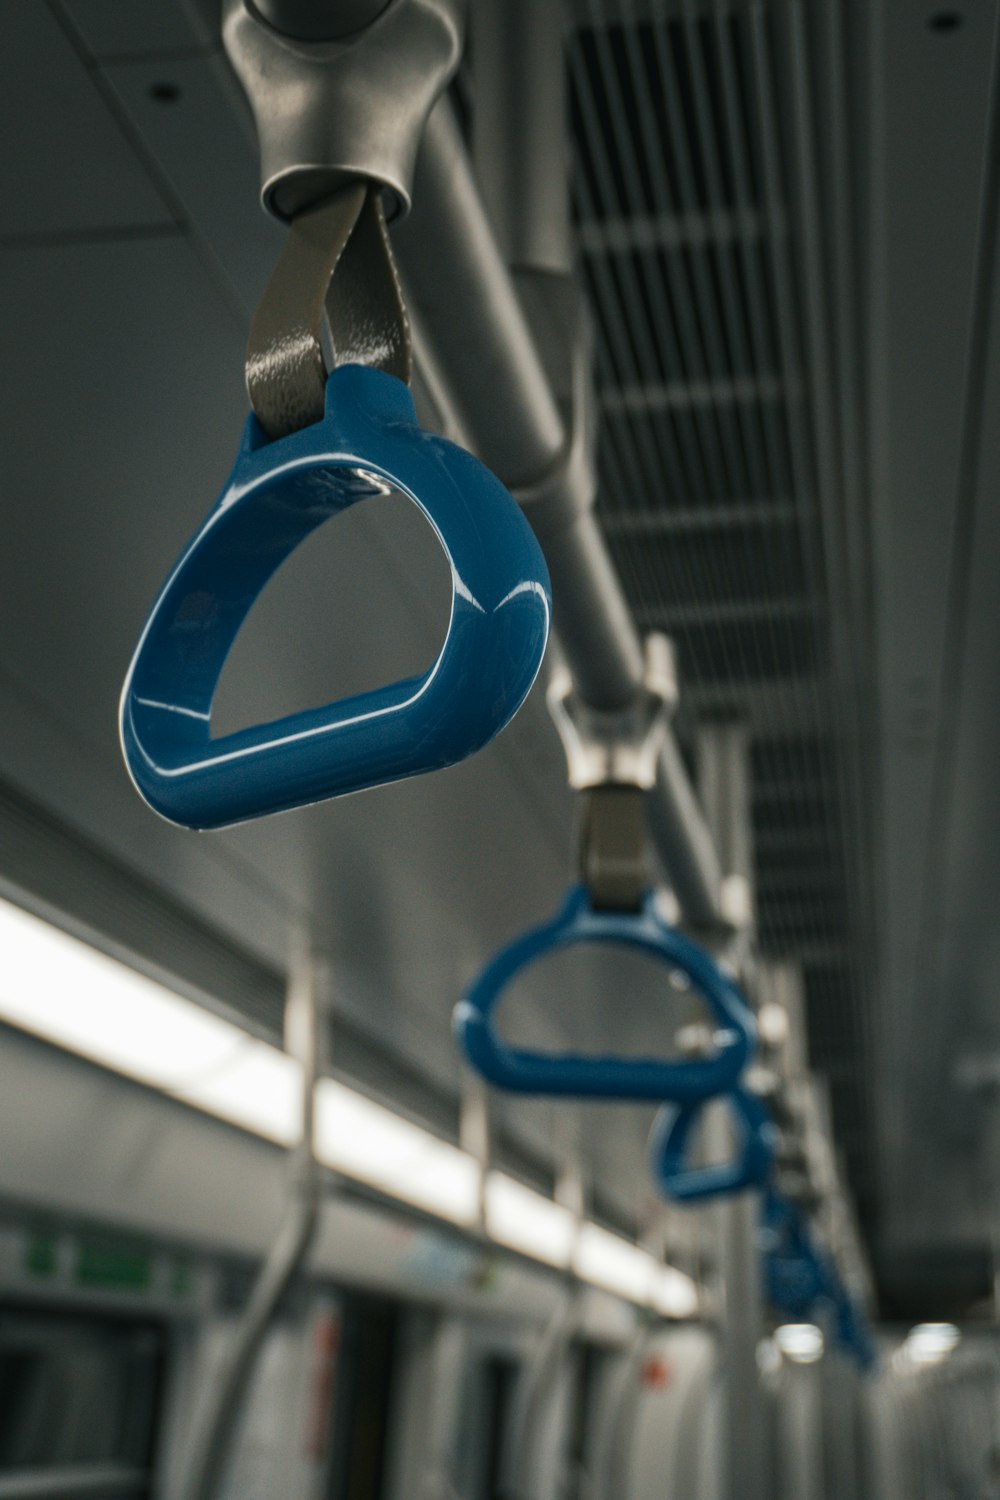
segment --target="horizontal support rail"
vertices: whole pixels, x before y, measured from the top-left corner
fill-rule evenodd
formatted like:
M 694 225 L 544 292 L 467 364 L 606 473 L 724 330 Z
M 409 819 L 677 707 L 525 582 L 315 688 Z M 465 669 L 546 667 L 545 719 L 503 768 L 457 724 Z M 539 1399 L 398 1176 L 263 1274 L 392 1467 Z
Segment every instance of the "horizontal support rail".
M 502 258 L 449 102 L 441 100 L 430 117 L 418 161 L 412 212 L 395 236 L 402 267 L 467 441 L 508 486 L 516 490 L 544 483 L 561 463 L 570 437 L 509 269 Z M 643 689 L 643 656 L 638 632 L 596 519 L 585 499 L 565 523 L 547 530 L 542 540 L 551 575 L 560 645 L 581 697 L 592 707 L 612 711 L 626 709 Z M 720 906 L 720 871 L 717 856 L 677 743 L 669 734 L 659 763 L 656 788 L 650 795 L 650 820 L 655 846 L 688 924 L 709 930 L 726 926 Z

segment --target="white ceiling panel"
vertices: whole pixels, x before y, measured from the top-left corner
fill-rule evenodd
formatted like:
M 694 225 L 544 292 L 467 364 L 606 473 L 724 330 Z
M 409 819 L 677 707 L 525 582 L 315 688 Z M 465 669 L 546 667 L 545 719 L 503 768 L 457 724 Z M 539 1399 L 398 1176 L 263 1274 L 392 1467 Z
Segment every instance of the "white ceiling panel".
M 4 207 L 0 237 L 15 239 L 172 225 L 173 218 L 96 85 L 93 76 L 48 7 L 35 0 L 9 0 L 4 9 L 5 44 L 0 51 L 0 120 L 4 143 L 0 173 L 0 194 Z
M 130 120 L 183 209 L 185 217 L 232 286 L 249 322 L 283 243 L 284 231 L 260 206 L 256 143 L 250 119 L 227 63 L 216 55 L 157 63 L 146 61 L 110 65 L 105 73 Z M 176 90 L 176 96 L 163 98 L 163 87 Z
M 57 0 L 58 4 L 71 18 L 88 50 L 96 57 L 166 53 L 203 46 L 211 42 L 213 29 L 207 18 L 208 6 L 201 7 L 193 0 L 122 0 Z

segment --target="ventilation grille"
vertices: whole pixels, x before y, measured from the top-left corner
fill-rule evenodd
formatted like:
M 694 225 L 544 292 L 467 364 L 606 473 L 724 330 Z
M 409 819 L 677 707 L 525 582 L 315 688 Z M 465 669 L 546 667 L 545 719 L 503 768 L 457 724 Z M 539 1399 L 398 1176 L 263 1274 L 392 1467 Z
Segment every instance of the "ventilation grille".
M 569 50 L 574 159 L 574 215 L 580 260 L 598 331 L 600 517 L 639 626 L 669 631 L 678 648 L 687 727 L 708 716 L 737 715 L 751 725 L 758 927 L 763 951 L 800 960 L 806 977 L 812 1062 L 830 1078 L 836 1132 L 862 1213 L 870 1209 L 873 1184 L 867 1087 L 869 1058 L 861 977 L 865 955 L 864 769 L 860 756 L 861 690 L 852 667 L 866 641 L 861 579 L 844 569 L 843 490 L 861 470 L 860 435 L 852 406 L 859 380 L 850 198 L 844 189 L 849 144 L 842 97 L 846 49 L 838 0 L 807 12 L 792 4 L 657 6 L 578 0 Z M 830 267 L 819 251 L 831 243 Z

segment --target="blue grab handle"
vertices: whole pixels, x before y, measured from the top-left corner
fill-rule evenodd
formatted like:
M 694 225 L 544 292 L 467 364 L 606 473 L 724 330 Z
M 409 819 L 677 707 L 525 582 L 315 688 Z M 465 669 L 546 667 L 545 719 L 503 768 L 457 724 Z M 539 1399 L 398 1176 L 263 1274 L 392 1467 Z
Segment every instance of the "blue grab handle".
M 329 374 L 323 420 L 271 443 L 250 415 L 234 468 L 213 511 L 183 553 L 152 608 L 121 693 L 120 730 L 126 765 L 139 792 L 156 811 L 175 823 L 198 828 L 219 827 L 449 766 L 486 745 L 515 715 L 535 679 L 546 646 L 551 610 L 549 578 L 542 553 L 527 521 L 500 482 L 466 451 L 419 428 L 407 386 L 384 372 L 348 364 Z M 213 697 L 225 660 L 251 607 L 280 564 L 318 526 L 354 504 L 392 488 L 408 496 L 430 522 L 452 566 L 452 607 L 447 637 L 435 664 L 421 676 L 215 739 L 210 734 Z
M 772 1189 L 764 1197 L 761 1225 L 761 1247 L 763 1255 L 765 1293 L 773 1308 L 782 1316 L 803 1319 L 815 1314 L 817 1304 L 831 1297 L 832 1268 L 817 1244 L 805 1213 L 796 1203 Z
M 732 1087 L 756 1042 L 753 1015 L 736 986 L 704 951 L 680 935 L 657 915 L 654 893 L 649 891 L 638 914 L 594 911 L 584 886 L 572 887 L 561 911 L 552 920 L 522 935 L 494 957 L 454 1010 L 454 1034 L 468 1061 L 488 1082 L 508 1091 L 537 1095 L 630 1100 L 701 1100 Z M 507 1046 L 492 1027 L 495 1010 L 515 977 L 543 956 L 558 949 L 587 942 L 618 945 L 639 950 L 686 975 L 706 1003 L 717 1025 L 715 1054 L 705 1058 L 672 1060 L 574 1054 L 548 1054 Z
M 838 1280 L 837 1294 L 834 1301 L 834 1331 L 837 1342 L 843 1351 L 853 1358 L 864 1373 L 871 1374 L 878 1368 L 879 1360 L 878 1347 L 866 1313 Z
M 827 1324 L 835 1343 L 865 1371 L 870 1373 L 878 1365 L 878 1350 L 865 1310 L 850 1293 L 830 1256 L 818 1245 L 802 1208 L 773 1190 L 765 1196 L 761 1229 L 765 1296 L 778 1316 L 797 1320 L 816 1319 Z
M 737 1127 L 737 1147 L 735 1156 L 728 1162 L 692 1168 L 687 1163 L 691 1134 L 700 1116 L 699 1104 L 667 1106 L 658 1113 L 651 1136 L 650 1153 L 654 1178 L 666 1196 L 678 1202 L 698 1202 L 734 1194 L 765 1182 L 772 1170 L 777 1142 L 777 1132 L 765 1104 L 744 1088 L 736 1087 L 726 1096 Z
M 816 1305 L 827 1295 L 828 1271 L 801 1211 L 786 1200 L 769 1194 L 764 1213 L 762 1240 L 764 1283 L 765 1296 L 772 1307 L 780 1316 L 802 1320 L 814 1316 Z

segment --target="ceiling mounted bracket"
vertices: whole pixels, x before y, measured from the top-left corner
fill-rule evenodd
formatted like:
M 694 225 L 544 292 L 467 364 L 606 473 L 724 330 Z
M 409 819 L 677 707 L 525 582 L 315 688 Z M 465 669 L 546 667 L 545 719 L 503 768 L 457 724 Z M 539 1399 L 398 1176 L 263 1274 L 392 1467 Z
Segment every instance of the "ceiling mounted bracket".
M 646 830 L 646 800 L 656 781 L 657 764 L 679 694 L 672 643 L 663 634 L 650 634 L 645 643 L 643 690 L 625 709 L 614 712 L 597 710 L 586 704 L 575 689 L 568 669 L 560 662 L 553 672 L 547 695 L 548 707 L 566 752 L 570 785 L 584 796 L 580 850 L 580 873 L 596 910 L 640 910 L 650 885 Z
M 287 221 L 350 182 L 361 179 L 379 184 L 384 194 L 387 219 L 407 213 L 418 147 L 428 115 L 454 73 L 461 55 L 464 13 L 463 0 L 391 0 L 359 29 L 338 36 L 337 7 L 331 0 L 330 36 L 324 40 L 286 34 L 242 0 L 226 0 L 223 18 L 223 39 L 226 52 L 247 96 L 256 122 L 261 156 L 261 199 L 267 211 Z M 270 20 L 276 21 L 273 5 L 266 7 Z M 357 14 L 363 21 L 375 6 Z

